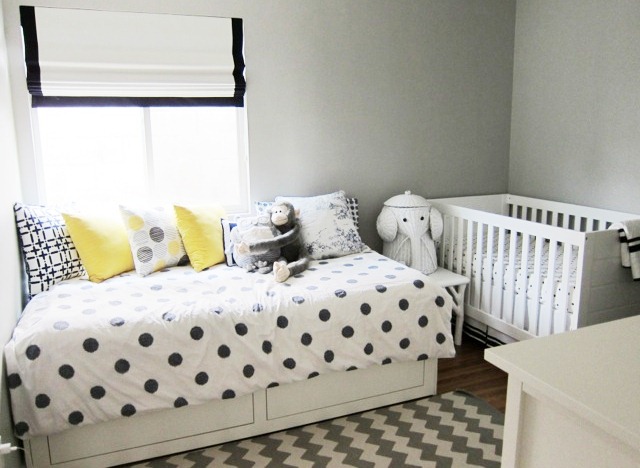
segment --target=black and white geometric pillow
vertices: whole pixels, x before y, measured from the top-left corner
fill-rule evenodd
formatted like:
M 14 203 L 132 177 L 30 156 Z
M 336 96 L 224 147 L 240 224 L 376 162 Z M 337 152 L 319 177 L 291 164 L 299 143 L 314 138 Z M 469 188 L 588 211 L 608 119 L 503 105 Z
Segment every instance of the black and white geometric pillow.
M 62 216 L 59 211 L 49 207 L 16 203 L 14 207 L 14 213 L 21 253 L 26 272 L 29 298 L 48 289 L 55 284 L 67 279 L 83 276 L 85 271 L 77 251 L 72 241 Z

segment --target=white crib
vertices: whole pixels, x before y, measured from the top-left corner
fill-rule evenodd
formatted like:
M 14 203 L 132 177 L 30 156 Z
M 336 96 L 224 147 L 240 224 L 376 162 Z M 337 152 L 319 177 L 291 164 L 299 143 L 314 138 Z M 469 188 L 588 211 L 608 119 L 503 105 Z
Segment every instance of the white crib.
M 608 229 L 612 223 L 640 217 L 640 215 L 612 211 L 506 194 L 435 199 L 429 200 L 444 216 L 444 233 L 438 245 L 439 265 L 471 278 L 465 298 L 465 321 L 486 328 L 482 331 L 500 342 L 505 342 L 558 333 L 629 316 L 640 314 L 640 282 L 632 280 L 630 271 L 621 266 L 619 234 L 616 230 Z

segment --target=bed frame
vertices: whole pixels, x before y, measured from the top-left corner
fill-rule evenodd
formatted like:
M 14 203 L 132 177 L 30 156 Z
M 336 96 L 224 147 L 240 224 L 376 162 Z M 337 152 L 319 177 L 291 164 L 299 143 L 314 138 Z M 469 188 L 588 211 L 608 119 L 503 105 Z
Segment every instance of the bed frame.
M 608 229 L 612 223 L 640 217 L 640 215 L 611 211 L 506 194 L 494 195 L 437 199 L 429 200 L 444 216 L 444 233 L 439 246 L 439 262 L 443 267 L 471 278 L 465 299 L 465 318 L 486 328 L 485 332 L 503 342 L 553 334 L 640 314 L 640 282 L 632 280 L 631 272 L 621 266 L 620 242 L 617 230 Z M 543 267 L 544 250 L 549 251 L 549 268 Z M 563 253 L 558 261 L 552 260 L 559 251 Z M 517 264 L 529 266 L 523 271 Z
M 202 405 L 162 411 L 76 428 L 46 437 L 36 437 L 25 441 L 26 462 L 29 467 L 70 467 L 85 468 L 118 465 L 190 450 L 254 436 L 435 394 L 437 381 L 437 359 L 423 361 L 396 363 L 347 372 L 336 372 L 318 376 L 312 379 L 263 390 L 246 396 L 229 400 L 219 400 Z

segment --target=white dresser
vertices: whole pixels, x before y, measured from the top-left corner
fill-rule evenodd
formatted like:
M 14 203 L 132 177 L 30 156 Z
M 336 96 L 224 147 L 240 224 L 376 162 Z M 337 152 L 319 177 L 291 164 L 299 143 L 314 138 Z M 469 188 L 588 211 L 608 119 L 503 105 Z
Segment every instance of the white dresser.
M 640 315 L 557 335 L 524 341 L 486 350 L 485 359 L 509 374 L 503 445 L 502 467 L 581 467 L 640 467 Z

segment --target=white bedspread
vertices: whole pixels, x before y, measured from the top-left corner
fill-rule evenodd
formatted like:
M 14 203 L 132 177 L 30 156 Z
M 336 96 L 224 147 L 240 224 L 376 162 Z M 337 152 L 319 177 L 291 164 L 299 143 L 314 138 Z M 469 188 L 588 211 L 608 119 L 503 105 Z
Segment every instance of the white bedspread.
M 237 397 L 270 386 L 311 378 L 321 373 L 367 367 L 390 362 L 454 356 L 450 325 L 452 301 L 443 289 L 429 281 L 427 276 L 373 252 L 314 262 L 306 273 L 278 284 L 271 276 L 245 272 L 239 268 L 220 265 L 197 274 L 191 267 L 177 267 L 145 277 L 130 273 L 96 284 L 82 279 L 68 280 L 35 297 L 26 308 L 5 351 L 7 373 L 16 434 L 22 438 L 54 433 L 73 427 L 121 417 L 132 417 L 151 410 L 199 404 L 212 399 Z

